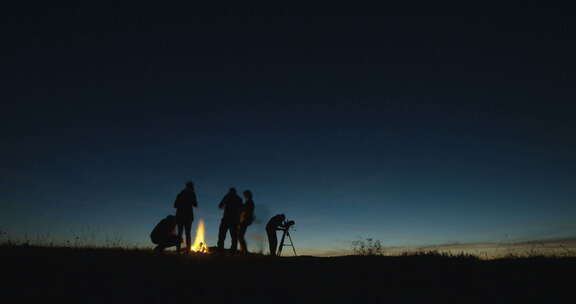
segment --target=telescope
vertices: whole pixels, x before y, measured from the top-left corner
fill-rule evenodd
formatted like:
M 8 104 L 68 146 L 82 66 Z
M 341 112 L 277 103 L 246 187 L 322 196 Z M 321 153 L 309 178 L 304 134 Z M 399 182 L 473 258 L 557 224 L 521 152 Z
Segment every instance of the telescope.
M 287 221 L 288 220 L 284 221 L 281 225 L 281 229 L 283 230 L 287 230 L 296 223 L 293 220 Z

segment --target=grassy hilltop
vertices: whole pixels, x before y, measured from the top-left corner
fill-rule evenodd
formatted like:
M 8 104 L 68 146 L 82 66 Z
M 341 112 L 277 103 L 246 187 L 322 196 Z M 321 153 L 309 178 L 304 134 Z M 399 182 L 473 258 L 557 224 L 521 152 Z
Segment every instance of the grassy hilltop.
M 0 250 L 0 260 L 3 277 L 2 296 L 22 302 L 56 299 L 87 303 L 117 302 L 132 303 L 167 303 L 171 301 L 230 303 L 366 303 L 417 302 L 439 300 L 451 302 L 496 303 L 559 303 L 563 296 L 571 296 L 576 259 L 572 257 L 560 258 L 541 257 L 500 259 L 487 261 L 468 256 L 445 256 L 432 254 L 407 256 L 348 256 L 327 258 L 309 257 L 291 257 L 273 258 L 265 256 L 234 257 L 206 255 L 180 256 L 170 253 L 159 255 L 147 250 L 57 248 L 22 246 L 2 246 Z

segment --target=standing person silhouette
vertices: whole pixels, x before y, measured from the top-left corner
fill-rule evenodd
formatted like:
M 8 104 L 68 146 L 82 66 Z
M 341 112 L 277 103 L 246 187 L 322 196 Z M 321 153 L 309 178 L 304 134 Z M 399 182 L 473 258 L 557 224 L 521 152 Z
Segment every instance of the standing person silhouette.
M 178 238 L 182 239 L 183 230 L 185 231 L 186 239 L 186 248 L 185 253 L 189 252 L 191 244 L 191 230 L 193 219 L 193 207 L 197 207 L 198 205 L 193 182 L 190 181 L 186 183 L 186 187 L 179 193 L 174 203 L 174 208 L 176 208 L 176 219 L 178 230 Z M 177 246 L 177 251 L 180 252 L 180 242 Z
M 245 238 L 245 234 L 247 229 L 249 225 L 251 225 L 254 219 L 254 212 L 255 206 L 252 197 L 252 192 L 249 190 L 245 190 L 243 193 L 245 200 L 241 210 L 239 223 L 238 228 L 238 240 L 240 244 L 240 251 L 243 255 L 248 253 L 247 246 Z
M 225 196 L 220 203 L 218 207 L 224 210 L 223 216 L 220 224 L 218 238 L 218 249 L 221 253 L 223 251 L 226 235 L 230 230 L 231 240 L 231 254 L 236 254 L 238 237 L 237 230 L 240 216 L 240 212 L 242 207 L 242 200 L 237 194 L 235 188 L 230 188 L 228 193 Z

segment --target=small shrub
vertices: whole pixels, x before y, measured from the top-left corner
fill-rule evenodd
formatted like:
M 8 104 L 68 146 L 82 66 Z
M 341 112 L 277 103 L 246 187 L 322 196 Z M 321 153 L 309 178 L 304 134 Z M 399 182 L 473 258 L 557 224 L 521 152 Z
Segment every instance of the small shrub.
M 362 239 L 352 242 L 352 250 L 355 255 L 368 256 L 375 256 L 384 254 L 384 249 L 382 245 L 380 240 L 375 240 L 371 238 L 365 238 L 367 239 Z
M 445 259 L 467 261 L 476 261 L 480 260 L 480 257 L 476 255 L 463 252 L 455 253 L 447 252 L 443 252 L 435 250 L 427 250 L 423 251 L 402 252 L 401 257 L 408 257 L 424 259 Z

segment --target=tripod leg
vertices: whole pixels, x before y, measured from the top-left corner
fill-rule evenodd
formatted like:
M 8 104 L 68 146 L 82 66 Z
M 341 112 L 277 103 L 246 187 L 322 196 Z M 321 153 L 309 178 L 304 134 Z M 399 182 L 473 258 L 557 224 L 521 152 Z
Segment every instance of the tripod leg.
M 287 233 L 287 230 L 284 230 L 281 240 L 279 248 L 277 255 L 280 256 L 281 256 L 281 253 L 284 245 L 285 237 Z
M 293 249 L 294 256 L 297 256 L 293 242 L 290 234 L 288 233 L 287 232 L 288 238 L 289 236 L 291 246 Z

